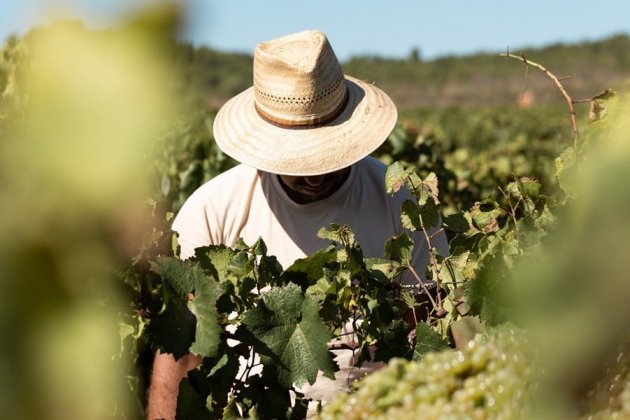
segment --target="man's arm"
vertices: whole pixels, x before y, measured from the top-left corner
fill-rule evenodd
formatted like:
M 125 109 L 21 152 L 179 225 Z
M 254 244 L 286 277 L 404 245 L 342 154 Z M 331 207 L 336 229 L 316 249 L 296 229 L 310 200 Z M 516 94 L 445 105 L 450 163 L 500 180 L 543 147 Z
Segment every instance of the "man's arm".
M 156 419 L 175 419 L 180 380 L 187 376 L 187 372 L 197 367 L 201 362 L 201 357 L 192 354 L 188 354 L 177 360 L 169 353 L 162 353 L 158 350 L 155 356 L 148 394 L 148 400 L 146 412 L 147 419 L 151 420 Z

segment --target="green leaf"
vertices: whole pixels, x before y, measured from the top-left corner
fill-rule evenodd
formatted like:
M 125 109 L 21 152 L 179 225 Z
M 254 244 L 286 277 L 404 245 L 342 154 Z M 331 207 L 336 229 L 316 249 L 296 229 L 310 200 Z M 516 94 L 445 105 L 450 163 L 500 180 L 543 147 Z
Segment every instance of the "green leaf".
M 242 419 L 242 417 L 239 412 L 236 402 L 235 398 L 232 396 L 229 400 L 223 411 L 223 415 L 222 418 L 224 420 L 237 420 Z
M 432 198 L 435 204 L 439 204 L 438 193 L 438 179 L 435 173 L 431 172 L 422 182 L 422 186 L 428 197 Z M 419 203 L 422 204 L 424 203 Z
M 545 230 L 549 229 L 555 223 L 557 219 L 551 212 L 546 204 L 545 204 L 544 208 L 535 222 L 537 227 L 540 229 Z
M 236 275 L 236 276 L 241 277 L 246 275 L 251 272 L 254 266 L 252 261 L 246 251 L 240 251 L 229 260 L 228 265 L 228 270 Z
M 207 409 L 205 400 L 192 386 L 187 378 L 183 378 L 179 385 L 179 392 L 177 400 L 176 419 L 205 420 L 210 417 L 210 413 Z
M 282 285 L 282 280 L 281 276 L 283 272 L 282 264 L 280 264 L 275 256 L 269 256 L 265 255 L 259 257 L 258 266 L 258 280 L 260 288 L 270 285 Z
M 574 197 L 576 188 L 575 186 L 577 174 L 577 164 L 575 151 L 572 147 L 568 147 L 555 159 L 556 172 L 556 176 L 562 189 L 570 197 Z
M 497 218 L 501 215 L 502 211 L 496 202 L 491 200 L 487 200 L 482 202 L 478 202 L 471 208 L 470 213 L 474 226 L 484 233 L 496 232 L 499 228 Z
M 319 238 L 329 240 L 335 244 L 347 246 L 353 246 L 355 243 L 355 238 L 354 234 L 348 225 L 340 225 L 333 223 L 328 227 L 324 227 L 319 230 L 317 234 Z
M 203 359 L 203 363 L 196 369 L 189 371 L 187 376 L 190 383 L 205 400 L 207 409 L 212 413 L 212 417 L 215 418 L 222 412 L 226 404 L 228 404 L 229 397 L 234 391 L 237 375 L 239 371 L 239 355 L 243 355 L 241 348 L 246 347 L 239 344 L 237 347 L 229 347 L 225 340 L 220 345 L 216 356 Z M 246 354 L 249 355 L 249 349 L 245 349 Z
M 207 376 L 211 376 L 215 374 L 216 372 L 222 368 L 227 365 L 229 359 L 227 354 L 223 354 L 217 363 L 212 367 Z
M 182 261 L 181 259 L 172 257 L 163 257 L 151 263 L 151 270 L 160 275 L 164 282 L 174 290 L 179 297 L 186 299 L 193 290 L 197 279 L 202 279 L 207 278 L 204 272 L 195 264 L 189 261 Z
M 420 209 L 421 222 L 425 229 L 429 229 L 435 227 L 439 225 L 440 219 L 439 210 L 437 205 L 433 198 L 429 198 L 426 202 Z
M 313 297 L 316 301 L 321 302 L 326 298 L 326 296 L 333 285 L 328 279 L 324 278 L 320 278 L 316 283 L 308 287 L 306 291 L 306 295 Z
M 423 182 L 418 175 L 417 175 L 413 166 L 406 169 L 407 176 L 405 180 L 405 185 L 409 192 L 417 198 L 418 202 L 422 205 L 424 204 L 429 195 L 424 187 Z
M 460 213 L 454 213 L 456 214 L 451 214 L 447 216 L 443 219 L 443 224 L 446 229 L 453 232 L 464 232 L 468 231 L 470 227 L 469 223 L 464 214 Z
M 175 359 L 179 359 L 189 352 L 189 348 L 195 337 L 195 316 L 188 310 L 185 299 L 176 298 L 167 300 L 165 309 L 151 320 L 149 326 L 149 330 L 153 338 L 153 342 L 164 352 L 168 353 L 172 353 Z
M 365 258 L 366 269 L 371 273 L 371 275 L 379 279 L 383 278 L 391 280 L 403 270 L 403 269 L 399 263 L 386 259 L 372 258 Z M 382 272 L 382 275 L 378 274 Z
M 421 216 L 420 206 L 411 200 L 405 200 L 401 206 L 401 221 L 404 228 L 413 231 L 419 231 L 422 229 Z
M 285 419 L 289 417 L 289 412 L 291 403 L 289 391 L 278 386 L 273 387 L 265 386 L 261 386 L 260 389 L 259 397 L 255 406 L 256 417 L 262 419 Z
M 464 285 L 466 302 L 471 310 L 470 315 L 478 315 L 482 321 L 490 325 L 495 325 L 505 320 L 505 313 L 504 298 L 500 287 L 505 281 L 507 267 L 502 254 L 490 258 L 485 262 L 485 266 L 478 271 L 475 279 L 467 282 Z
M 259 238 L 252 246 L 253 251 L 255 255 L 261 256 L 265 256 L 267 253 L 267 247 L 262 238 Z
M 541 184 L 535 180 L 531 178 L 525 177 L 519 178 L 520 189 L 523 195 L 530 198 L 534 200 L 539 197 L 541 188 Z
M 460 254 L 454 254 L 448 257 L 442 262 L 440 271 L 441 277 L 441 281 L 445 282 L 462 283 L 465 279 L 464 271 L 467 266 L 468 258 L 471 253 L 467 251 Z
M 308 408 L 308 404 L 309 400 L 298 396 L 295 399 L 294 405 L 291 411 L 290 420 L 294 420 L 303 419 L 307 418 Z
M 334 378 L 335 365 L 326 344 L 334 337 L 319 317 L 317 303 L 310 297 L 305 295 L 297 285 L 290 284 L 284 287 L 276 287 L 263 295 L 258 305 L 245 313 L 243 324 L 250 333 L 268 347 L 274 357 L 261 355 L 261 360 L 265 366 L 275 372 L 281 385 L 289 387 L 295 384 L 299 386 L 307 380 L 311 385 L 315 381 L 318 371 L 322 370 L 327 377 Z
M 438 351 L 449 348 L 448 342 L 441 337 L 437 332 L 426 323 L 422 322 L 416 326 L 416 344 L 413 355 L 413 360 L 419 360 L 423 358 L 426 353 Z
M 407 173 L 403 166 L 400 162 L 395 162 L 387 168 L 385 179 L 386 192 L 389 194 L 393 194 L 397 192 L 401 189 L 404 184 L 407 177 Z
M 195 249 L 195 257 L 202 269 L 206 270 L 211 275 L 218 281 L 223 281 L 227 275 L 228 265 L 230 260 L 235 253 L 233 250 L 223 245 L 212 245 Z
M 592 123 L 604 119 L 608 113 L 609 103 L 612 99 L 618 99 L 618 95 L 613 89 L 607 89 L 592 98 L 590 103 L 589 118 L 589 123 Z
M 378 338 L 377 347 L 374 356 L 374 361 L 381 361 L 386 362 L 395 357 L 400 357 L 409 358 L 411 351 L 408 339 L 408 334 L 409 328 L 407 323 L 399 318 L 389 323 L 382 331 Z
M 190 310 L 196 317 L 195 340 L 190 348 L 190 352 L 205 357 L 211 357 L 215 355 L 220 341 L 221 328 L 218 323 L 218 315 L 215 303 L 222 291 L 218 284 L 208 278 L 204 281 L 201 281 L 195 285 L 195 292 L 193 300 L 189 302 L 188 306 Z
M 296 260 L 290 267 L 288 267 L 282 275 L 284 279 L 300 285 L 306 287 L 313 284 L 323 277 L 323 268 L 336 260 L 337 251 L 332 246 L 323 250 L 319 250 L 310 256 Z
M 413 247 L 413 242 L 407 234 L 404 233 L 397 236 L 392 237 L 385 242 L 385 258 L 391 260 L 399 262 L 404 265 L 408 265 L 411 260 L 411 255 Z

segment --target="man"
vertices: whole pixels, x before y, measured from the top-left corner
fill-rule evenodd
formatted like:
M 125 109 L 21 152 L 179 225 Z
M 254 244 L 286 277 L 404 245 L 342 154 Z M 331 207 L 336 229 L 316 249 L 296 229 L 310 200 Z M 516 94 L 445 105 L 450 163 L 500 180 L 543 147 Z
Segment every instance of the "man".
M 183 259 L 193 255 L 196 247 L 212 244 L 234 245 L 240 236 L 248 244 L 262 237 L 270 255 L 275 255 L 284 267 L 327 246 L 327 242 L 317 237 L 317 230 L 334 222 L 350 225 L 366 257 L 383 257 L 385 240 L 403 231 L 400 219 L 400 204 L 409 196 L 404 190 L 391 197 L 385 191 L 385 165 L 367 156 L 383 143 L 395 125 L 397 114 L 395 106 L 386 94 L 371 84 L 344 75 L 332 49 L 323 32 L 305 31 L 258 44 L 254 59 L 254 86 L 228 101 L 217 114 L 213 129 L 216 142 L 223 151 L 243 164 L 225 172 L 199 188 L 187 201 L 177 216 L 172 228 L 178 232 Z M 174 418 L 179 380 L 200 362 L 195 356 L 189 355 L 177 361 L 169 354 L 158 353 L 155 360 L 148 409 L 149 418 Z M 346 379 L 352 368 L 352 356 L 338 352 L 337 361 L 341 369 L 335 381 L 320 379 L 304 392 L 314 399 L 328 398 L 332 392 L 346 388 Z M 417 236 L 413 261 L 419 273 L 424 273 L 428 258 L 427 244 Z M 434 233 L 431 245 L 446 253 L 446 239 L 444 233 Z M 410 277 L 399 280 L 409 284 L 417 282 Z

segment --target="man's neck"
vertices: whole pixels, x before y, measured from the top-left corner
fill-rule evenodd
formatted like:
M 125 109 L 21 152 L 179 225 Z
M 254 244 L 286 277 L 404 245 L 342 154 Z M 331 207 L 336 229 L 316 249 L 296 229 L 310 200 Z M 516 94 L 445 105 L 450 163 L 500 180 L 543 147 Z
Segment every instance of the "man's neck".
M 291 200 L 299 204 L 306 204 L 322 200 L 329 197 L 340 189 L 350 174 L 351 168 L 349 167 L 323 175 L 323 178 L 320 185 L 314 186 L 309 182 L 309 177 L 289 177 L 277 175 L 280 184 Z

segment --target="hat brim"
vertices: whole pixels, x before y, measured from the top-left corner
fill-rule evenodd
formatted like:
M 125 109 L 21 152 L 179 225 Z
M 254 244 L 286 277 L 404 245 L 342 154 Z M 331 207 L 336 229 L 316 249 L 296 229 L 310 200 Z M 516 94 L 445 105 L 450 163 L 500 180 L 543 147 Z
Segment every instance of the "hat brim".
M 349 76 L 345 76 L 348 93 L 348 101 L 342 112 L 333 120 L 321 126 L 285 128 L 273 124 L 262 118 L 255 109 L 253 87 L 246 90 L 229 100 L 219 111 L 214 122 L 213 129 L 215 140 L 223 152 L 242 163 L 267 172 L 283 175 L 306 176 L 328 173 L 347 167 L 368 155 L 381 145 L 394 128 L 397 118 L 396 108 L 392 101 L 383 91 L 372 85 Z

